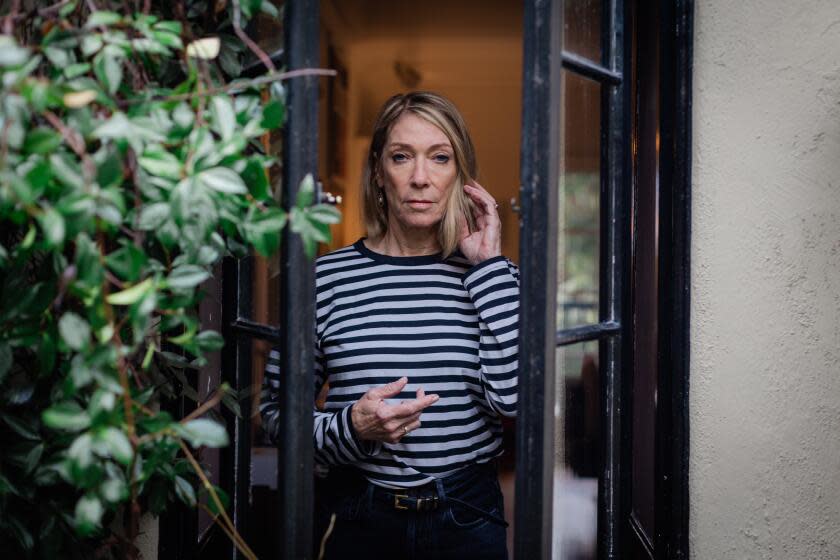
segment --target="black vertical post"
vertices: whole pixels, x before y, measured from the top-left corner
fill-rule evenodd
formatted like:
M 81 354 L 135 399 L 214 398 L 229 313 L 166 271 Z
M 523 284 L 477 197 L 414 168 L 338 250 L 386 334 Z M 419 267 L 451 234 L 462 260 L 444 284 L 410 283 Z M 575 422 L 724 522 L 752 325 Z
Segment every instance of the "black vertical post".
M 313 491 L 313 455 L 312 436 L 314 396 L 313 368 L 314 322 L 314 264 L 305 256 L 301 239 L 287 227 L 282 242 L 280 283 L 281 327 L 281 397 L 282 438 L 278 454 L 279 523 L 276 544 L 276 557 L 285 560 L 306 560 L 312 557 Z M 283 133 L 283 178 L 282 203 L 287 210 L 293 206 L 301 180 L 309 173 L 317 174 L 318 80 L 316 76 L 303 76 L 289 80 L 287 92 L 288 119 Z M 319 66 L 319 0 L 294 0 L 285 4 L 284 45 L 288 70 Z
M 623 77 L 618 82 L 602 86 L 601 173 L 601 249 L 600 320 L 616 322 L 623 326 L 620 334 L 602 340 L 600 349 L 602 404 L 602 472 L 599 478 L 598 539 L 599 557 L 607 559 L 617 558 L 620 554 L 621 473 L 622 361 L 624 336 L 631 323 L 627 318 L 624 304 L 625 280 L 628 276 L 630 227 L 629 212 L 632 173 L 629 147 L 630 129 L 630 57 L 625 54 L 631 52 L 628 43 L 631 38 L 625 30 L 627 3 L 623 0 L 611 0 L 604 3 L 602 30 L 602 63 L 611 71 Z
M 222 351 L 222 379 L 238 392 L 251 386 L 252 370 L 251 340 L 247 337 L 238 336 L 232 326 L 238 318 L 252 316 L 253 256 L 240 259 L 226 258 L 223 262 L 223 291 L 222 320 L 224 337 L 227 342 Z M 227 409 L 222 408 L 229 431 L 232 436 L 232 444 L 221 451 L 221 486 L 231 492 L 230 514 L 238 532 L 246 542 L 251 542 L 249 530 L 251 455 L 251 397 L 240 400 L 241 415 L 238 417 Z M 226 549 L 222 556 L 236 560 L 243 558 L 238 549 L 229 540 L 223 545 Z
M 689 553 L 688 532 L 689 512 L 688 489 L 689 417 L 688 394 L 690 343 L 690 227 L 691 144 L 693 0 L 661 1 L 661 96 L 660 103 L 661 125 L 660 180 L 660 244 L 662 248 L 659 278 L 661 307 L 659 311 L 660 339 L 656 449 L 656 492 L 655 549 L 657 558 L 686 559 Z
M 520 240 L 521 288 L 519 350 L 519 392 L 516 451 L 515 559 L 524 560 L 551 558 L 553 507 L 556 306 L 558 181 L 559 177 L 561 64 L 562 2 L 543 0 L 525 1 L 522 137 L 521 142 L 521 207 Z

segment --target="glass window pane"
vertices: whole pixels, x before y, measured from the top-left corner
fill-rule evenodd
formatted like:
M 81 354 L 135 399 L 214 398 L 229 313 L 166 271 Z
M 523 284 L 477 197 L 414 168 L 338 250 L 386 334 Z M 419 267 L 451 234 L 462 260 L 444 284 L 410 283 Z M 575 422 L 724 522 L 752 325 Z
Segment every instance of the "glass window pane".
M 601 379 L 599 372 L 599 342 L 593 341 L 556 348 L 556 359 L 555 442 L 553 559 L 558 560 L 584 560 L 597 558 L 598 483 L 601 461 L 600 455 L 601 417 L 600 395 Z
M 602 9 L 600 0 L 564 0 L 564 33 L 563 38 L 564 50 L 583 56 L 595 62 L 601 63 L 601 27 Z
M 557 326 L 561 329 L 598 321 L 599 265 L 600 195 L 600 84 L 566 71 L 563 82 L 563 152 L 561 156 L 558 243 L 558 307 Z

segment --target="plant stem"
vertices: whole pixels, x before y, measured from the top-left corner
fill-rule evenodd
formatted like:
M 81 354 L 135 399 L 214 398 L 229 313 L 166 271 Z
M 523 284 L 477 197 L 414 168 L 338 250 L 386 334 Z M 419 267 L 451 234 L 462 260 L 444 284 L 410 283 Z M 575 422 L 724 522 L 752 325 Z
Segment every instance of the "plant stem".
M 269 72 L 274 73 L 277 69 L 270 58 L 241 28 L 241 16 L 239 0 L 232 0 L 233 14 L 233 19 L 232 23 L 236 34 L 245 45 L 258 57 Z
M 251 87 L 255 87 L 268 84 L 276 81 L 280 81 L 309 75 L 328 76 L 334 76 L 338 73 L 333 69 L 311 68 L 305 68 L 284 72 L 271 74 L 250 80 L 246 82 L 233 83 L 223 87 L 214 88 L 210 88 L 200 92 L 183 94 L 147 99 L 135 99 L 124 102 L 126 106 L 134 105 L 151 101 L 163 102 L 186 101 L 197 98 L 201 98 L 222 93 L 233 93 Z
M 207 478 L 201 467 L 196 460 L 183 440 L 179 438 L 178 441 L 188 460 L 204 486 L 214 503 L 222 519 L 227 525 L 234 543 L 241 552 L 250 560 L 257 560 L 256 556 L 247 544 L 238 533 L 235 528 L 212 485 Z
M 215 406 L 223 398 L 224 390 L 220 387 L 215 390 L 215 391 L 212 397 L 185 417 L 179 422 L 183 424 L 200 416 Z

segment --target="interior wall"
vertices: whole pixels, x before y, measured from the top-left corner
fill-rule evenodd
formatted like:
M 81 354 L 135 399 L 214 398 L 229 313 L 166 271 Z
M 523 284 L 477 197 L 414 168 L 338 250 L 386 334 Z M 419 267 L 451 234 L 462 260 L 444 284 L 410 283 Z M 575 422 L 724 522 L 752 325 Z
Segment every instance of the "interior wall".
M 359 204 L 362 166 L 377 112 L 386 99 L 396 93 L 417 89 L 432 90 L 449 97 L 463 113 L 476 146 L 479 172 L 477 179 L 498 201 L 503 233 L 503 253 L 516 261 L 518 257 L 518 219 L 509 200 L 519 192 L 519 147 L 521 112 L 521 63 L 522 59 L 521 8 L 518 3 L 496 0 L 481 2 L 470 0 L 459 2 L 385 2 L 366 0 L 341 1 L 325 0 L 322 4 L 322 15 L 327 37 L 346 71 L 347 78 L 344 147 L 346 154 L 345 173 L 330 180 L 332 188 L 343 190 L 343 221 L 338 229 L 336 246 L 349 244 L 364 235 Z M 324 159 L 332 157 L 328 151 L 322 155 Z
M 840 320 L 840 7 L 836 0 L 762 1 L 708 0 L 696 3 L 695 25 L 692 226 L 690 545 L 693 559 L 745 559 L 840 558 Z

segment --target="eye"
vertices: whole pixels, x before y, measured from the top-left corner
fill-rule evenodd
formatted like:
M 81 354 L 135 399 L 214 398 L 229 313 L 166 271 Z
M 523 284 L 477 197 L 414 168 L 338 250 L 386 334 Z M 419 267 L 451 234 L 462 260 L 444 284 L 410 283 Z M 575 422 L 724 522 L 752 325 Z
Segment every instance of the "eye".
M 434 161 L 444 164 L 449 162 L 451 158 L 448 154 L 438 154 L 433 157 Z
M 400 163 L 405 161 L 407 160 L 407 156 L 406 154 L 397 152 L 397 153 L 392 154 L 391 157 L 392 161 L 396 163 Z

